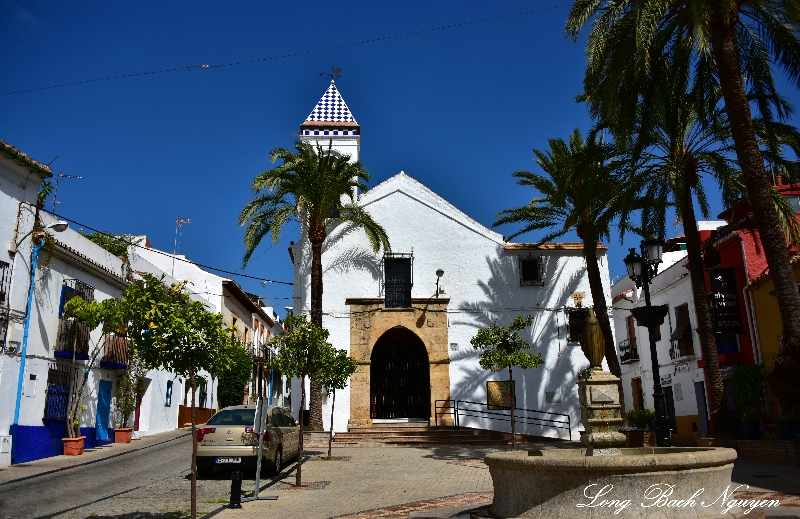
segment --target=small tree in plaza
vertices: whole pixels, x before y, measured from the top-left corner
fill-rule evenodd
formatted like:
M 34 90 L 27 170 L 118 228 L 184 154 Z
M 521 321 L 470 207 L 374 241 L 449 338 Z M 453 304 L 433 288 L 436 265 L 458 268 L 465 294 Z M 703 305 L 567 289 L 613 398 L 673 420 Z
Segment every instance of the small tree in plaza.
M 521 336 L 519 332 L 532 325 L 532 317 L 517 316 L 507 328 L 495 324 L 488 329 L 479 330 L 470 342 L 476 350 L 482 350 L 479 354 L 479 362 L 482 368 L 495 372 L 499 372 L 508 368 L 511 398 L 510 408 L 512 443 L 512 450 L 516 449 L 515 411 L 516 401 L 512 367 L 518 367 L 522 369 L 533 369 L 544 363 L 540 355 L 527 352 L 531 345 Z
M 201 302 L 192 300 L 184 283 L 165 286 L 162 280 L 147 273 L 142 279 L 135 281 L 126 289 L 122 306 L 124 318 L 128 325 L 128 335 L 144 366 L 149 369 L 164 369 L 188 379 L 192 390 L 191 405 L 192 440 L 191 485 L 191 517 L 196 519 L 196 459 L 197 455 L 196 410 L 197 375 L 201 369 L 216 374 L 227 369 L 231 350 L 236 342 L 224 325 L 221 315 L 209 312 Z
M 301 397 L 300 408 L 298 417 L 301 424 L 297 462 L 296 485 L 301 485 L 301 471 L 303 448 L 302 415 L 306 402 L 305 381 L 307 377 L 318 377 L 325 372 L 326 366 L 332 356 L 329 350 L 333 348 L 327 341 L 329 335 L 328 331 L 308 321 L 305 315 L 286 317 L 285 326 L 287 332 L 271 339 L 270 343 L 277 346 L 277 353 L 272 362 L 273 367 L 277 368 L 281 373 L 291 378 L 300 378 L 301 386 Z
M 332 397 L 330 430 L 328 450 L 328 459 L 331 459 L 332 450 L 333 426 L 336 389 L 340 390 L 345 388 L 350 377 L 357 369 L 356 361 L 345 351 L 331 347 L 330 351 L 327 353 L 319 380 L 322 386 L 332 393 Z

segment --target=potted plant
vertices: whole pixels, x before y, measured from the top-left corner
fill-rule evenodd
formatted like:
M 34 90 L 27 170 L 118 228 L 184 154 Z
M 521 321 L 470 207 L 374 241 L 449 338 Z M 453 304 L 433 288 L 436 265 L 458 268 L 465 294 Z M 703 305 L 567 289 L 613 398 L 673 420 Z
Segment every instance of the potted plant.
M 766 377 L 763 365 L 757 364 L 739 366 L 730 379 L 734 394 L 737 410 L 739 410 L 745 439 L 750 440 L 758 439 L 760 431 L 760 418 L 765 401 L 766 393 Z
M 760 418 L 758 413 L 752 409 L 748 409 L 741 412 L 742 427 L 744 434 L 746 440 L 755 440 L 759 439 L 760 434 Z
M 63 450 L 63 454 L 67 456 L 75 456 L 83 454 L 85 445 L 85 436 L 78 435 L 80 422 L 80 419 L 86 409 L 86 405 L 81 403 L 79 406 L 79 413 L 74 418 L 71 423 L 67 423 L 70 428 L 70 434 L 66 437 L 62 438 Z
M 136 387 L 139 380 L 135 380 L 130 370 L 124 370 L 118 378 L 115 392 L 116 404 L 116 421 L 117 427 L 114 428 L 114 443 L 130 443 L 132 436 L 133 429 L 129 426 L 131 417 L 136 409 L 137 398 L 136 397 Z
M 116 423 L 119 427 L 114 428 L 114 437 L 115 443 L 130 443 L 133 431 L 130 422 L 144 393 L 142 381 L 147 371 L 143 366 L 140 358 L 129 342 L 126 358 L 128 367 L 118 377 L 115 393 L 116 401 Z
M 796 436 L 796 415 L 788 411 L 782 403 L 780 406 L 780 415 L 777 421 L 777 425 L 781 441 L 782 440 L 793 440 Z
M 633 429 L 622 430 L 628 439 L 628 447 L 641 447 L 652 444 L 652 437 L 654 434 L 649 426 L 651 422 L 655 419 L 655 412 L 651 409 L 644 408 L 639 410 L 632 410 L 627 413 L 627 418 L 628 422 Z

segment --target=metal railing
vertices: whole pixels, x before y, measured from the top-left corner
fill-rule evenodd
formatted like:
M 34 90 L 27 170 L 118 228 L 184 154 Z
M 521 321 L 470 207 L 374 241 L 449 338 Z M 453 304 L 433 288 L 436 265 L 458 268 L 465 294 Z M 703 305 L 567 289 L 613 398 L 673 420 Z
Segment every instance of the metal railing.
M 695 353 L 690 333 L 689 333 L 677 340 L 672 342 L 669 353 L 672 360 L 695 355 Z
M 100 362 L 101 367 L 112 369 L 126 369 L 128 362 L 128 341 L 127 336 L 111 333 L 106 336 L 103 347 L 103 355 Z
M 620 362 L 624 363 L 637 361 L 639 360 L 638 349 L 634 341 L 631 345 L 631 341 L 628 339 L 619 342 L 620 358 Z
M 54 356 L 62 358 L 72 358 L 74 353 L 76 360 L 89 360 L 89 354 L 90 331 L 85 323 L 75 318 L 70 318 L 62 317 L 59 321 L 57 340 L 54 350 Z
M 455 427 L 460 427 L 461 417 L 486 418 L 492 420 L 511 421 L 510 409 L 489 409 L 488 404 L 484 403 L 460 400 L 446 399 L 448 400 L 436 400 L 434 405 L 435 415 L 435 424 L 437 428 L 441 410 L 449 410 L 449 414 L 453 415 Z M 571 442 L 571 419 L 568 414 L 549 412 L 515 407 L 515 423 L 520 423 L 567 430 Z

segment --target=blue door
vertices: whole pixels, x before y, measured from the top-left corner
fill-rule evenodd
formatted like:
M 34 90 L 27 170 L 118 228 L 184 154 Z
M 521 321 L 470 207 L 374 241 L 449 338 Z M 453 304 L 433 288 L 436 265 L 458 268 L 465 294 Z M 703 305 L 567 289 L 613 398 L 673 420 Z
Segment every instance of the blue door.
M 109 427 L 110 406 L 112 389 L 112 383 L 109 381 L 101 380 L 99 384 L 98 393 L 98 400 L 96 414 L 96 439 L 102 441 L 107 441 L 109 438 L 108 425 Z

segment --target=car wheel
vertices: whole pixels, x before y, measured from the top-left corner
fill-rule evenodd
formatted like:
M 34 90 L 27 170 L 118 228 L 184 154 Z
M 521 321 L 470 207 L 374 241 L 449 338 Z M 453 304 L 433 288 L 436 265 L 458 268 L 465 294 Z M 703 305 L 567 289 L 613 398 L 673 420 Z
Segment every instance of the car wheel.
M 198 477 L 200 477 L 204 479 L 209 478 L 213 475 L 214 466 L 200 466 L 198 467 L 197 468 L 197 473 Z
M 282 457 L 282 451 L 280 445 L 276 449 L 275 457 L 270 466 L 269 471 L 270 475 L 276 475 L 280 474 L 281 469 L 283 460 Z

